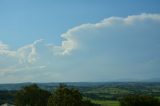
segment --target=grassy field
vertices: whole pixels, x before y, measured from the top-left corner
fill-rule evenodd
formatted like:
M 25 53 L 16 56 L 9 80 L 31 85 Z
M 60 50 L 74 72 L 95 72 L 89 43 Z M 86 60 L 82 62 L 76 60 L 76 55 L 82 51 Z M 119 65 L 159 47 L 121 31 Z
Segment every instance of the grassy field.
M 102 106 L 120 106 L 118 101 L 114 101 L 106 100 L 107 101 L 101 100 L 92 100 L 93 103 L 100 104 Z
M 126 95 L 134 94 L 145 95 L 143 94 L 148 95 L 156 97 L 160 97 L 160 83 L 107 83 L 109 84 L 105 84 L 100 86 L 93 86 L 86 88 L 82 88 L 81 91 L 84 95 L 85 96 L 94 100 L 117 100 L 122 97 Z
M 83 95 L 84 99 L 88 99 L 97 104 L 99 104 L 102 106 L 119 106 L 119 104 L 118 100 L 124 96 L 127 95 L 133 94 L 144 95 L 148 95 L 159 98 L 160 100 L 160 83 L 155 83 L 131 82 L 117 82 L 113 83 L 67 83 L 70 85 L 69 87 L 78 89 Z M 0 84 L 0 102 L 4 102 L 4 100 L 8 102 L 8 103 L 12 103 L 14 100 L 14 95 L 16 91 L 25 86 L 29 85 L 28 83 L 24 84 Z M 44 83 L 38 85 L 43 89 L 44 89 L 48 90 L 52 92 L 57 88 L 59 84 L 57 83 Z

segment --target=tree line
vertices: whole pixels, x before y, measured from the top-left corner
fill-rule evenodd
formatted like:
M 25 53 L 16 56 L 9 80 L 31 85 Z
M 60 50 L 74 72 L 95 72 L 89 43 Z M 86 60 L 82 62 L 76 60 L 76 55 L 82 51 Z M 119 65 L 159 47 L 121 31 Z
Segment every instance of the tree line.
M 24 88 L 18 91 L 17 92 L 15 96 L 15 103 L 13 103 L 17 106 L 99 106 L 101 105 L 97 104 L 92 103 L 88 98 L 87 100 L 83 98 L 82 94 L 79 91 L 79 90 L 72 88 L 70 88 L 63 84 L 60 84 L 58 88 L 52 92 L 50 92 L 46 90 L 39 88 L 36 84 L 32 84 L 32 85 L 24 87 Z M 120 106 L 160 106 L 160 102 L 159 99 L 155 98 L 151 96 L 137 95 L 130 95 L 122 97 L 119 101 L 120 101 Z
M 92 103 L 91 102 L 90 100 L 84 100 L 81 93 L 80 94 L 79 90 L 73 88 L 69 88 L 65 85 L 61 84 L 59 86 L 55 91 L 51 93 L 48 91 L 44 90 L 40 88 L 35 84 L 25 87 L 17 92 L 15 98 L 15 105 L 18 106 L 100 106 L 100 105 Z

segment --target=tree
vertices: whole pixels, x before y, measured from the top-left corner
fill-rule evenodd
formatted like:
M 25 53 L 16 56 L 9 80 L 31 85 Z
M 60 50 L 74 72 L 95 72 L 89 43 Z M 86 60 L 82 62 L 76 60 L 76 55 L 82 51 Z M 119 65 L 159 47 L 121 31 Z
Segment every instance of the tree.
M 120 105 L 123 106 L 160 106 L 160 101 L 158 99 L 151 96 L 147 96 L 137 95 L 130 95 L 123 97 L 120 101 Z
M 48 101 L 48 106 L 95 106 L 94 104 L 89 101 L 84 101 L 81 94 L 78 90 L 72 88 L 68 88 L 68 87 L 64 85 L 60 85 L 53 94 L 52 97 L 51 95 Z
M 45 90 L 41 89 L 35 84 L 32 85 L 24 87 L 21 91 L 20 89 L 16 94 L 15 99 L 15 105 L 18 106 L 47 106 L 48 99 L 51 94 L 51 93 Z

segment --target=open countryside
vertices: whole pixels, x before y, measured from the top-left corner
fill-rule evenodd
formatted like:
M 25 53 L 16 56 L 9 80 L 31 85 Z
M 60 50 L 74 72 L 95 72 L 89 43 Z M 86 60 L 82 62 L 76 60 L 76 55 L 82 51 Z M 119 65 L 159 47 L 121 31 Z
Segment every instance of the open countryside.
M 154 97 L 158 99 L 160 98 L 160 83 L 156 82 L 157 83 L 149 82 L 143 82 L 145 83 L 139 82 L 113 82 L 103 83 L 105 82 L 93 83 L 86 83 L 82 82 L 76 83 L 71 82 L 69 83 L 63 83 L 69 88 L 71 88 L 78 89 L 82 95 L 83 99 L 85 100 L 89 100 L 93 103 L 97 104 L 101 106 L 120 106 L 120 101 L 124 96 L 131 95 L 143 95 L 150 96 Z M 24 87 L 32 85 L 32 83 L 22 83 L 20 84 L 1 84 L 0 87 L 0 103 L 3 104 L 7 103 L 14 104 L 15 96 L 16 92 L 20 91 L 19 90 L 24 88 Z M 37 84 L 40 88 L 48 91 L 52 93 L 53 92 L 59 87 L 59 83 L 37 83 Z
M 160 106 L 160 0 L 0 0 L 0 106 Z

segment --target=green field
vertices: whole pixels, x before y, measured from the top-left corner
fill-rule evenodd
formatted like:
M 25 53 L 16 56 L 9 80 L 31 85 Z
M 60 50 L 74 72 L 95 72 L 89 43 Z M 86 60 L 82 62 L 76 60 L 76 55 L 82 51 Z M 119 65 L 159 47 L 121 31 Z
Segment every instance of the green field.
M 115 101 L 126 95 L 134 94 L 145 95 L 143 94 L 148 95 L 156 97 L 160 97 L 160 84 L 158 83 L 107 83 L 109 84 L 105 84 L 100 86 L 93 86 L 86 88 L 81 89 L 81 91 L 84 95 L 85 97 L 90 98 L 94 100 L 111 100 Z
M 93 103 L 100 104 L 102 106 L 120 106 L 118 101 L 114 101 L 106 100 L 92 100 Z
M 160 83 L 152 82 L 153 83 L 137 82 L 118 82 L 113 83 L 109 82 L 111 83 L 68 83 L 69 87 L 72 88 L 78 89 L 82 94 L 84 99 L 88 99 L 92 101 L 94 103 L 99 104 L 102 106 L 120 106 L 118 100 L 127 95 L 137 94 L 140 95 L 147 95 L 155 97 L 160 99 Z M 9 103 L 13 104 L 14 100 L 14 96 L 17 90 L 18 90 L 25 86 L 30 85 L 27 83 L 25 84 L 1 84 L 0 87 L 0 103 Z M 43 84 L 39 84 L 39 88 L 40 86 L 41 88 L 52 92 L 57 88 L 59 84 L 57 83 L 49 83 L 45 84 L 41 83 Z

